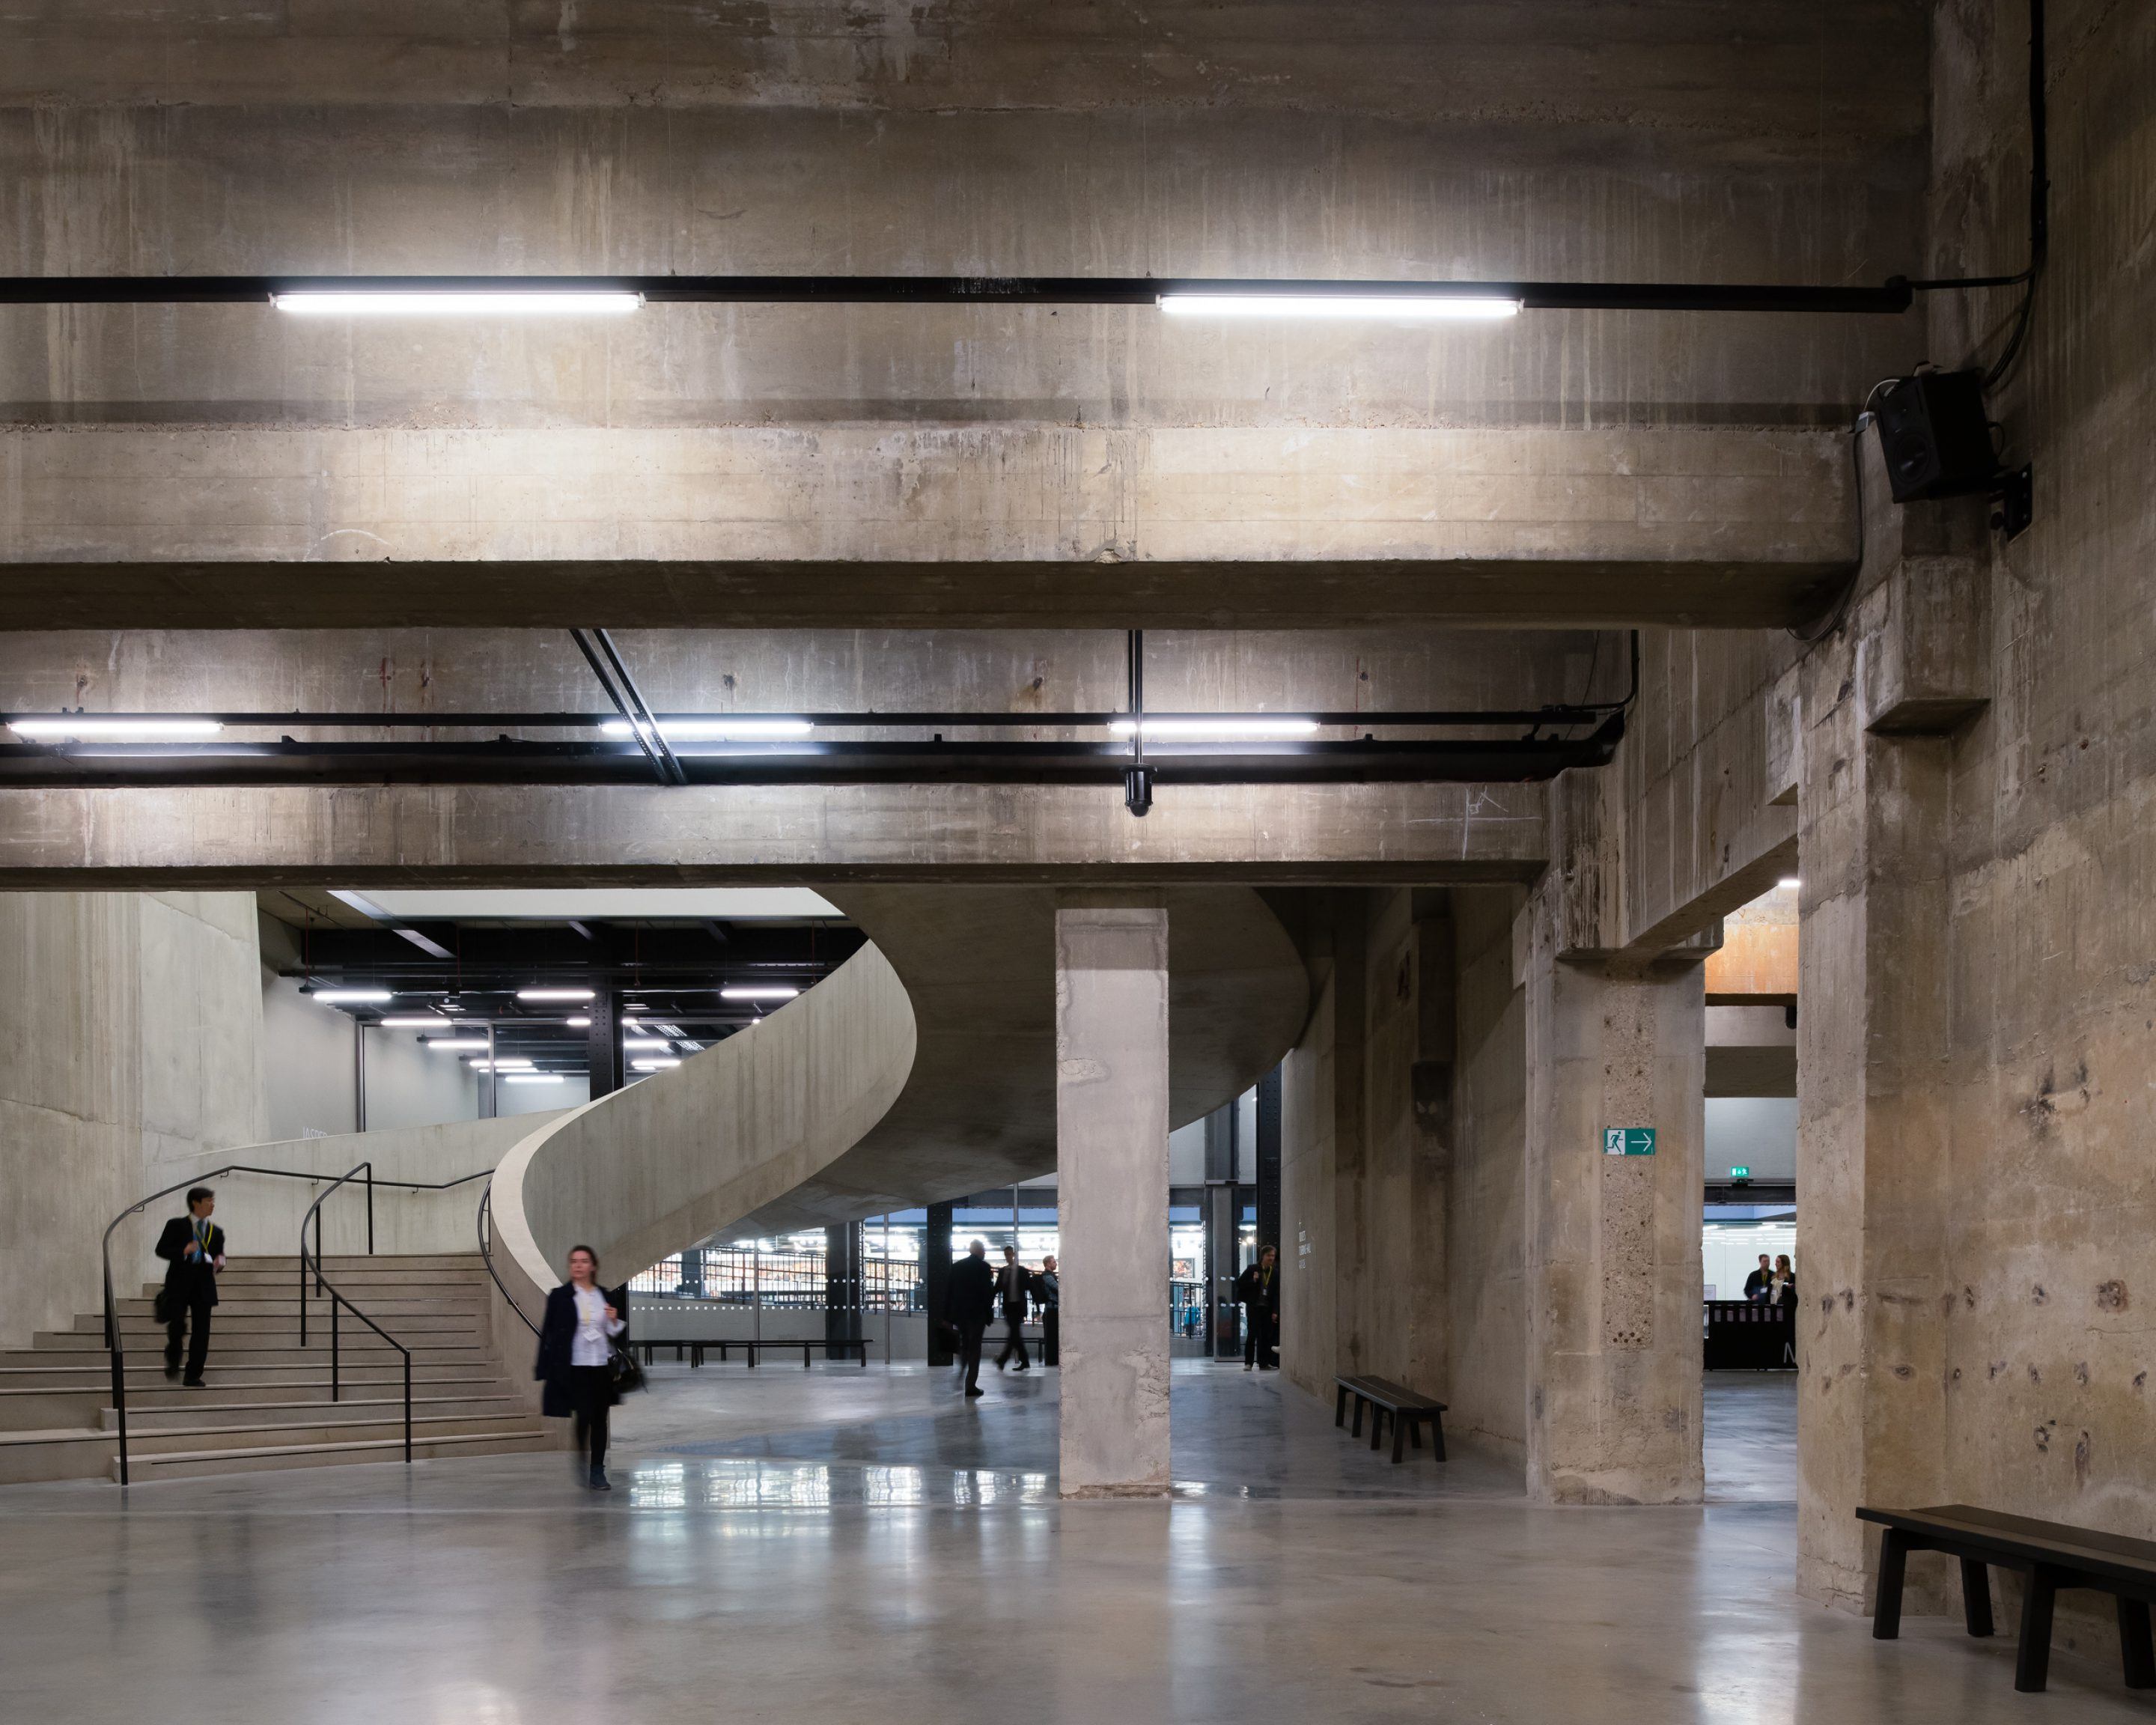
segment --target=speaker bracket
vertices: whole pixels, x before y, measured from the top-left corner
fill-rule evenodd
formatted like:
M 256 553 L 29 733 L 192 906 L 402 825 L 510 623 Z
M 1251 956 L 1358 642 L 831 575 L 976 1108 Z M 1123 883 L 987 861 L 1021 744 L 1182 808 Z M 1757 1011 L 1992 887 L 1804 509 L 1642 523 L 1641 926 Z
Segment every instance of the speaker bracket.
M 2033 465 L 2025 463 L 2018 468 L 2001 470 L 1989 495 L 1994 506 L 1989 521 L 1994 530 L 2000 531 L 2010 542 L 2027 530 L 2033 520 Z

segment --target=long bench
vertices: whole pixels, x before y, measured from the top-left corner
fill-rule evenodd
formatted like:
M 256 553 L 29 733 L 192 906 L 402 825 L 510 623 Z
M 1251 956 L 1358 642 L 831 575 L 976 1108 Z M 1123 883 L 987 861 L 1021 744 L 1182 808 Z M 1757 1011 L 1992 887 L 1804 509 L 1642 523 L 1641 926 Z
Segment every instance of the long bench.
M 741 1348 L 746 1351 L 747 1366 L 754 1368 L 759 1351 L 802 1349 L 804 1370 L 810 1368 L 812 1351 L 822 1348 L 829 1358 L 841 1358 L 856 1353 L 864 1369 L 868 1363 L 868 1343 L 864 1339 L 836 1341 L 788 1339 L 710 1338 L 661 1338 L 634 1343 L 643 1353 L 645 1365 L 653 1364 L 656 1348 L 673 1347 L 678 1363 L 686 1353 L 687 1362 L 693 1368 L 703 1365 L 706 1350 L 716 1348 L 722 1363 L 728 1358 L 730 1349 Z
M 1337 1377 L 1336 1428 L 1345 1423 L 1350 1396 L 1354 1399 L 1354 1420 L 1351 1435 L 1359 1438 L 1366 1407 L 1371 1416 L 1370 1448 L 1378 1449 L 1385 1418 L 1390 1414 L 1394 1427 L 1391 1461 L 1397 1465 L 1404 1460 L 1404 1444 L 1410 1440 L 1419 1449 L 1419 1426 L 1428 1424 L 1435 1461 L 1446 1461 L 1440 1418 L 1447 1405 L 1389 1380 L 1368 1375 L 1342 1375 Z
M 2156 1602 L 2156 1543 L 1955 1504 L 1903 1512 L 1860 1507 L 1857 1517 L 1884 1527 L 1872 1634 L 1886 1640 L 1898 1636 L 1907 1554 L 1912 1551 L 1936 1550 L 1960 1559 L 1966 1629 L 1973 1637 L 1993 1634 L 1989 1568 L 2017 1570 L 2026 1578 L 2017 1656 L 2015 1688 L 2040 1692 L 2046 1686 L 2056 1592 L 2064 1588 L 2087 1589 L 2112 1594 L 2116 1599 L 2125 1682 L 2128 1688 L 2156 1688 L 2156 1646 L 2152 1646 L 2150 1604 Z

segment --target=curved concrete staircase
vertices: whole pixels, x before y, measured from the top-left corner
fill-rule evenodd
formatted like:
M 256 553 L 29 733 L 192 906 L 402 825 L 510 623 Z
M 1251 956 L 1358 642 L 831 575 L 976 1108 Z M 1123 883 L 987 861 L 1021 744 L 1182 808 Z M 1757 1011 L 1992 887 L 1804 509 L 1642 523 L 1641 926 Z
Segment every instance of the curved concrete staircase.
M 253 1147 L 234 1158 L 331 1180 L 370 1158 L 378 1179 L 439 1182 L 490 1168 L 495 1281 L 470 1250 L 477 1189 L 377 1194 L 390 1254 L 363 1256 L 352 1201 L 326 1212 L 329 1276 L 363 1311 L 413 1351 L 415 1459 L 555 1447 L 567 1441 L 566 1423 L 537 1419 L 529 1329 L 571 1242 L 595 1245 L 611 1274 L 625 1274 L 721 1230 L 747 1224 L 768 1230 L 834 1223 L 1005 1184 L 1055 1168 L 1054 906 L 1050 888 L 875 886 L 831 892 L 873 942 L 756 1027 L 628 1089 L 558 1114 Z M 206 1389 L 187 1391 L 164 1380 L 150 1296 L 124 1301 L 131 1463 L 136 1480 L 403 1457 L 400 1356 L 346 1317 L 345 1399 L 331 1403 L 326 1331 L 299 1347 L 295 1259 L 234 1255 L 222 1281 Z M 1255 1082 L 1292 1044 L 1307 1010 L 1307 978 L 1287 934 L 1253 891 L 1219 886 L 1169 888 L 1171 1125 L 1200 1117 Z M 0 1481 L 79 1477 L 116 1469 L 108 1366 L 99 1315 L 0 1358 Z M 235 1242 L 290 1240 L 316 1188 L 301 1180 L 226 1185 L 218 1213 Z

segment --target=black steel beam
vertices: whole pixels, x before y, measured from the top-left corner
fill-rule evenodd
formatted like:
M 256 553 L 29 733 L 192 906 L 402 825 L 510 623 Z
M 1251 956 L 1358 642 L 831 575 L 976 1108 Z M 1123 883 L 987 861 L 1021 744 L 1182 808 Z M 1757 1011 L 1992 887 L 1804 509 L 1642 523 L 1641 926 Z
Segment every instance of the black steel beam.
M 1904 277 L 1863 286 L 1755 284 L 1363 281 L 1161 278 L 840 275 L 383 276 L 251 275 L 212 276 L 20 276 L 0 278 L 0 305 L 267 304 L 273 294 L 305 291 L 471 292 L 501 291 L 631 292 L 653 303 L 883 305 L 1149 305 L 1169 294 L 1517 299 L 1525 309 L 1897 314 L 1908 310 L 1913 293 Z
M 489 742 L 213 742 L 174 744 L 0 745 L 0 787 L 112 787 L 146 784 L 246 785 L 346 783 L 649 784 L 650 764 L 636 742 L 538 742 L 504 738 Z M 1607 764 L 1624 730 L 1622 715 L 1611 715 L 1586 737 L 1572 738 L 1262 742 L 1149 747 L 1147 761 L 1158 784 L 1523 781 L 1546 779 L 1567 768 Z M 960 742 L 726 744 L 675 751 L 686 783 L 706 786 L 954 783 L 1121 785 L 1131 757 L 1120 742 Z
M 0 716 L 0 726 L 20 721 L 95 720 L 102 722 L 208 719 L 234 728 L 295 729 L 592 729 L 618 721 L 620 715 L 564 712 L 470 712 L 234 711 L 142 712 L 16 712 Z M 1537 708 L 1475 710 L 1322 711 L 1213 712 L 1153 711 L 1144 715 L 1149 723 L 1165 721 L 1220 722 L 1291 718 L 1324 726 L 1377 729 L 1596 723 L 1629 703 L 1552 704 Z M 1129 712 L 989 712 L 971 711 L 662 713 L 654 716 L 658 725 L 788 719 L 831 728 L 1096 728 L 1130 720 Z

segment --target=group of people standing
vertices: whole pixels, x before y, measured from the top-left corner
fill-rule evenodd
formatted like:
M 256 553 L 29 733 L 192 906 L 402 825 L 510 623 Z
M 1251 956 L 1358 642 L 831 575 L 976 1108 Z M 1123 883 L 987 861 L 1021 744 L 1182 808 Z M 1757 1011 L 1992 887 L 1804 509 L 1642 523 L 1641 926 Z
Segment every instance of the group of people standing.
M 1778 1255 L 1771 1261 L 1768 1254 L 1758 1255 L 1758 1267 L 1748 1276 L 1743 1291 L 1746 1301 L 1794 1308 L 1798 1297 L 1791 1260 L 1788 1255 Z
M 1024 1333 L 1029 1304 L 1039 1308 L 1042 1326 L 1042 1364 L 1053 1368 L 1060 1363 L 1060 1281 L 1057 1258 L 1047 1255 L 1037 1272 L 1020 1263 L 1014 1246 L 1003 1248 L 1001 1266 L 990 1266 L 984 1240 L 972 1240 L 967 1256 L 953 1265 L 947 1288 L 945 1322 L 956 1332 L 966 1396 L 982 1396 L 978 1381 L 984 1335 L 999 1308 L 1007 1326 L 1005 1342 L 994 1363 L 1003 1371 L 1015 1353 L 1018 1371 L 1030 1370 L 1031 1363 Z

